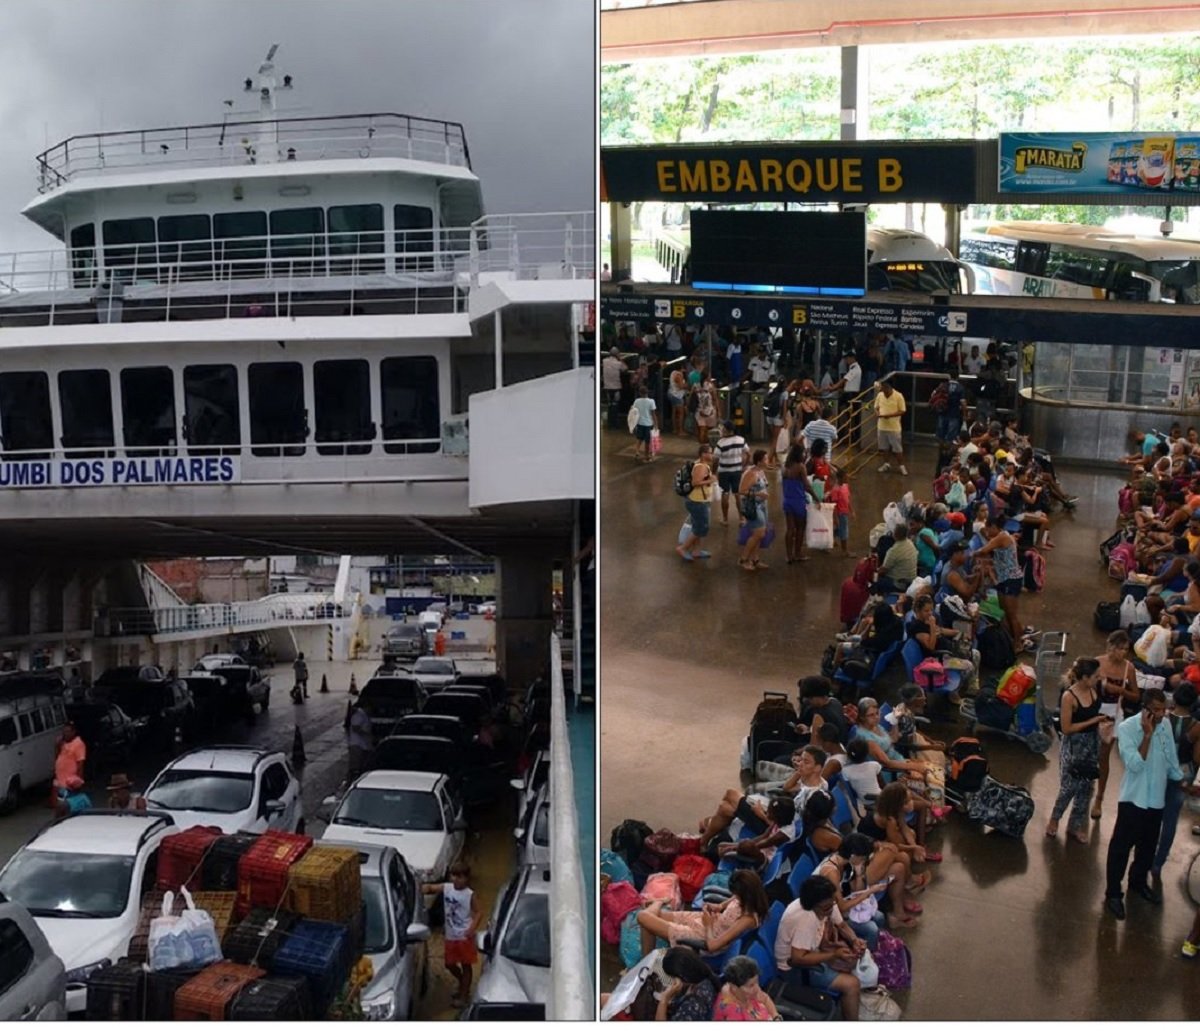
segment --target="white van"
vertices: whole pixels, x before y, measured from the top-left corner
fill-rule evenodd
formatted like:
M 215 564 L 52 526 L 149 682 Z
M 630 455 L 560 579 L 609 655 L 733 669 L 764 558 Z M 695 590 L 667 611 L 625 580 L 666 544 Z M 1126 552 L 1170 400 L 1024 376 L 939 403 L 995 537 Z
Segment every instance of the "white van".
M 31 787 L 52 780 L 55 762 L 55 745 L 66 719 L 62 695 L 32 688 L 28 693 L 21 693 L 16 683 L 0 681 L 0 811 L 10 812 L 18 806 L 21 793 Z

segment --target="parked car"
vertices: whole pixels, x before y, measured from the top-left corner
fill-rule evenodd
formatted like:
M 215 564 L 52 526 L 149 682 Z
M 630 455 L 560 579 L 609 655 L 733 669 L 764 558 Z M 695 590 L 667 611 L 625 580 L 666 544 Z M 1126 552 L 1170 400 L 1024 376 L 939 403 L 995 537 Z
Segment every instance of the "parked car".
M 336 806 L 322 838 L 355 844 L 368 843 L 392 845 L 407 859 L 415 875 L 424 882 L 439 883 L 445 880 L 450 865 L 459 858 L 464 846 L 467 827 L 461 798 L 445 776 L 436 772 L 377 770 L 362 775 L 354 781 L 339 802 L 332 797 L 325 800 L 325 805 Z
M 465 749 L 472 744 L 472 735 L 468 727 L 458 718 L 444 715 L 427 715 L 419 713 L 403 717 L 396 725 L 394 736 L 403 737 L 411 736 L 440 738 L 450 740 L 456 748 Z
M 394 727 L 402 717 L 421 711 L 426 703 L 426 692 L 416 679 L 408 675 L 382 674 L 373 677 L 364 684 L 359 695 L 359 704 L 368 714 L 371 721 L 374 738 L 376 742 L 392 733 Z
M 261 714 L 266 712 L 270 703 L 270 678 L 263 676 L 258 668 L 250 665 L 234 654 L 214 653 L 201 658 L 193 668 L 193 672 L 215 673 L 225 679 L 231 692 L 231 704 L 249 720 L 253 722 L 255 706 Z
M 527 807 L 522 820 L 514 831 L 517 842 L 517 856 L 518 866 L 547 866 L 550 862 L 550 828 L 549 785 L 545 783 L 540 790 L 533 804 Z
M 141 736 L 148 724 L 148 719 L 133 720 L 116 703 L 104 701 L 73 703 L 66 706 L 67 717 L 74 725 L 86 744 L 89 764 L 112 770 L 127 765 Z
M 246 831 L 257 833 L 272 829 L 302 833 L 305 825 L 299 781 L 289 762 L 282 753 L 249 746 L 221 746 L 195 749 L 176 758 L 160 772 L 144 792 L 148 807 L 169 813 L 178 827 L 184 829 L 200 825 L 218 826 L 224 834 Z
M 488 701 L 477 694 L 469 692 L 457 692 L 450 688 L 431 695 L 421 711 L 431 715 L 448 715 L 460 718 L 473 733 L 478 730 L 485 716 L 490 715 L 491 707 Z
M 363 951 L 373 964 L 373 978 L 361 992 L 361 1009 L 368 1020 L 412 1020 L 416 1000 L 427 992 L 429 975 L 427 950 L 424 946 L 430 935 L 429 921 L 421 887 L 403 855 L 389 845 L 347 842 L 358 850 L 366 917 Z
M 549 783 L 550 759 L 549 749 L 545 749 L 537 752 L 525 770 L 523 777 L 512 780 L 511 785 L 517 792 L 517 826 L 521 825 L 525 818 L 526 809 L 536 798 L 544 785 Z
M 242 711 L 238 704 L 238 695 L 223 676 L 218 673 L 193 670 L 181 678 L 192 694 L 198 735 L 212 734 L 223 727 L 232 716 Z
M 118 705 L 132 720 L 144 722 L 144 738 L 151 747 L 169 748 L 176 739 L 193 741 L 196 731 L 194 702 L 185 684 L 177 678 L 169 678 L 156 666 L 126 666 L 109 669 L 96 680 L 93 689 L 93 697 Z
M 49 825 L 12 856 L 0 873 L 0 896 L 24 905 L 66 968 L 66 1009 L 72 1017 L 86 1010 L 87 979 L 93 971 L 125 955 L 138 923 L 142 894 L 154 888 L 158 849 L 165 838 L 177 832 L 169 815 L 134 810 L 123 812 L 83 812 Z
M 529 866 L 518 870 L 499 897 L 487 928 L 478 934 L 478 949 L 484 957 L 474 1001 L 481 1004 L 526 1003 L 545 1005 L 549 995 L 551 952 L 549 909 L 549 867 Z
M 473 742 L 464 746 L 460 743 L 462 731 L 458 729 L 454 738 L 416 735 L 392 735 L 379 742 L 368 762 L 368 769 L 415 770 L 444 774 L 462 795 L 465 805 L 474 807 L 495 802 L 506 789 L 505 763 L 495 759 L 489 751 Z
M 21 688 L 14 682 L 6 682 L 5 693 L 0 696 L 0 811 L 11 812 L 18 807 L 22 791 L 49 781 L 53 778 L 56 752 L 55 746 L 66 718 L 62 695 L 44 692 L 35 685 L 29 684 L 30 693 L 19 693 Z
M 66 1020 L 66 981 L 64 964 L 52 950 L 46 938 L 24 906 L 14 901 L 0 901 L 0 1022 Z
M 425 635 L 421 627 L 414 624 L 400 623 L 391 628 L 384 636 L 382 657 L 385 664 L 392 665 L 409 660 L 417 659 L 428 651 L 428 647 Z
M 454 683 L 458 676 L 458 668 L 453 660 L 427 655 L 419 657 L 412 665 L 407 667 L 409 673 L 419 681 L 428 693 L 440 690 Z

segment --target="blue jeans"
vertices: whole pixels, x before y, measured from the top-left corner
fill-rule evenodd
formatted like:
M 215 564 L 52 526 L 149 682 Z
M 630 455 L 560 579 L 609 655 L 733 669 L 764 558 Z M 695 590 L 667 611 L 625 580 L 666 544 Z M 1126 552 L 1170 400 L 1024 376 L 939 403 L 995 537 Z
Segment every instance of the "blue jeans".
M 864 941 L 869 949 L 874 951 L 878 943 L 880 931 L 886 929 L 887 923 L 886 915 L 881 911 L 877 911 L 869 921 L 859 922 L 847 919 L 848 923 L 858 937 Z
M 939 440 L 946 442 L 956 442 L 962 427 L 962 419 L 957 415 L 942 414 L 937 417 L 936 434 Z
M 702 539 L 709 533 L 710 513 L 710 503 L 685 500 L 685 506 L 692 524 L 692 532 L 695 537 Z
M 1153 873 L 1160 874 L 1173 844 L 1184 799 L 1181 782 L 1168 780 L 1167 784 L 1162 819 L 1162 824 L 1157 849 L 1151 867 Z

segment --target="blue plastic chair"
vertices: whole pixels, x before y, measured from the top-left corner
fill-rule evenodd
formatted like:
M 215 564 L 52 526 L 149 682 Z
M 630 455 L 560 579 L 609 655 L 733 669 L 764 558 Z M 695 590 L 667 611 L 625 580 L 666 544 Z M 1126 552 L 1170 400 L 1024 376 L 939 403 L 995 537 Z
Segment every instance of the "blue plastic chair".
M 905 663 L 907 680 L 912 683 L 916 683 L 914 676 L 916 666 L 926 657 L 922 645 L 914 638 L 909 638 L 903 646 L 902 657 Z M 961 682 L 961 671 L 946 670 L 947 683 L 941 687 L 928 689 L 933 693 L 941 693 L 948 694 L 957 690 Z
M 794 898 L 798 897 L 801 884 L 815 871 L 816 862 L 810 852 L 805 851 L 794 863 L 788 882 L 788 886 Z
M 769 946 L 764 942 L 761 936 L 757 936 L 745 954 L 757 963 L 759 970 L 759 982 L 761 988 L 766 989 L 769 983 L 775 978 L 776 974 L 773 943 Z

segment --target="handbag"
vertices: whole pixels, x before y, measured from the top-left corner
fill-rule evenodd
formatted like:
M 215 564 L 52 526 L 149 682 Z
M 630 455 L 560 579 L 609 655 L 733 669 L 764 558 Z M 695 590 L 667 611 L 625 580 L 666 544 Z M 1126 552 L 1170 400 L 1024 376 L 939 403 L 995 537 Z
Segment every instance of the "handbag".
M 861 993 L 860 1002 L 859 1019 L 866 1021 L 897 1021 L 901 1019 L 902 1012 L 900 1007 L 891 996 L 887 989 L 881 986 Z
M 1098 779 L 1101 772 L 1097 762 L 1089 758 L 1073 759 L 1068 768 L 1069 775 L 1075 778 L 1090 781 Z

